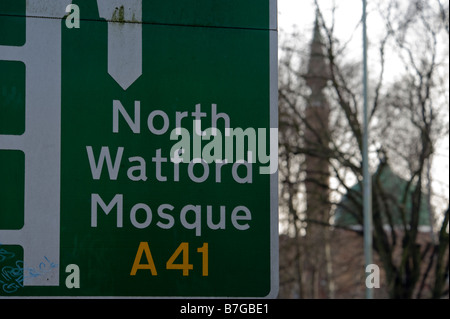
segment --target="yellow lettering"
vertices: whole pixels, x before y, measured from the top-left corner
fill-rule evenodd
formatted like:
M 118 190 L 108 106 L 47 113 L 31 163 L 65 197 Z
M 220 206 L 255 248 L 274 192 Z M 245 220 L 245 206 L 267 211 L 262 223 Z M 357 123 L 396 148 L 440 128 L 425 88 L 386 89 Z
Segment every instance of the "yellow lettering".
M 150 270 L 152 275 L 157 277 L 157 273 L 156 269 L 150 250 L 149 246 L 147 242 L 140 242 L 136 256 L 133 265 L 130 275 L 131 276 L 135 276 L 137 271 L 141 269 L 148 269 Z M 148 263 L 146 264 L 142 264 L 140 263 L 142 256 L 143 253 L 145 253 Z
M 183 276 L 188 276 L 189 274 L 189 270 L 193 270 L 193 265 L 189 263 L 189 244 L 184 242 L 180 244 L 180 245 L 174 253 L 167 262 L 166 265 L 166 269 L 175 269 L 182 270 L 183 272 Z M 174 263 L 180 254 L 182 254 L 182 264 L 176 264 Z
M 204 276 L 208 276 L 209 271 L 208 268 L 208 243 L 204 243 L 202 247 L 198 248 L 197 251 L 198 252 L 202 254 L 202 275 Z

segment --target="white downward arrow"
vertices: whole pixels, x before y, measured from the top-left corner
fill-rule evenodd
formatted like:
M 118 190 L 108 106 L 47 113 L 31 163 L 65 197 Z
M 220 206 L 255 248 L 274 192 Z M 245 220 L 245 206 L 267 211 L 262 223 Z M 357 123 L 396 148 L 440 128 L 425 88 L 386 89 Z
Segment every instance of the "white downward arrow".
M 142 72 L 142 0 L 97 0 L 100 18 L 101 17 L 108 21 L 108 72 L 121 87 L 125 90 L 141 76 Z

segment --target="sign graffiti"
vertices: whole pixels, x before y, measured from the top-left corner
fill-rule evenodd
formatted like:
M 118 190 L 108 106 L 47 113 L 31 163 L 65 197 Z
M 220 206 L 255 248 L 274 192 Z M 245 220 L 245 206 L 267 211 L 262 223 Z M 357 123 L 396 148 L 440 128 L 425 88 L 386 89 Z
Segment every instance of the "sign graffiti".
M 1 291 L 10 294 L 15 292 L 24 286 L 23 283 L 25 278 L 42 276 L 50 272 L 50 271 L 58 266 L 57 264 L 49 260 L 45 255 L 42 260 L 37 267 L 28 267 L 24 270 L 24 264 L 23 260 L 16 260 L 13 266 L 9 265 L 1 266 L 5 261 L 12 260 L 14 263 L 14 258 L 17 258 L 15 253 L 9 251 L 3 247 L 0 242 L 0 281 Z

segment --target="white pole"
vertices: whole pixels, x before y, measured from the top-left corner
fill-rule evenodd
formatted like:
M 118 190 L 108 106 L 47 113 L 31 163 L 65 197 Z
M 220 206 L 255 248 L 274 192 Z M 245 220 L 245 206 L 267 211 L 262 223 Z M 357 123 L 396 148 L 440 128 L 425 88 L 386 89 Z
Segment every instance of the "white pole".
M 363 203 L 364 225 L 364 243 L 365 267 L 373 263 L 372 248 L 372 210 L 371 177 L 369 170 L 368 143 L 369 145 L 368 110 L 368 81 L 367 76 L 368 70 L 367 55 L 367 1 L 363 0 L 363 62 L 364 108 L 364 121 L 363 144 L 363 179 L 364 183 L 363 192 Z M 366 299 L 373 299 L 373 289 L 366 286 Z

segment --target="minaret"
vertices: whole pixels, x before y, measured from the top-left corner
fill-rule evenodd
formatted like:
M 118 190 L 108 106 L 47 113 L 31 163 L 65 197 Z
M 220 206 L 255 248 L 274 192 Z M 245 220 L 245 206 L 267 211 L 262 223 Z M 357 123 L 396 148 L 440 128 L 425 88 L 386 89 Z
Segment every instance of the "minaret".
M 310 272 L 310 298 L 328 297 L 325 289 L 320 288 L 319 283 L 330 276 L 327 252 L 328 235 L 328 228 L 320 223 L 328 223 L 330 215 L 329 187 L 329 176 L 328 149 L 330 137 L 329 123 L 330 107 L 324 92 L 329 77 L 328 66 L 325 56 L 325 48 L 321 34 L 318 15 L 316 15 L 313 38 L 310 49 L 310 56 L 307 73 L 305 77 L 307 84 L 311 91 L 305 113 L 304 147 L 307 151 L 305 157 L 306 179 L 305 183 L 307 202 L 306 214 L 308 219 L 306 239 L 309 253 L 307 264 Z
M 306 158 L 307 186 L 308 200 L 308 209 L 313 209 L 318 205 L 321 207 L 328 202 L 328 195 L 323 186 L 328 185 L 329 175 L 329 166 L 327 158 L 328 144 L 330 139 L 329 134 L 329 121 L 330 107 L 326 97 L 323 91 L 327 84 L 329 78 L 328 67 L 325 57 L 325 49 L 320 31 L 318 19 L 316 17 L 313 39 L 311 44 L 309 65 L 307 73 L 305 77 L 307 84 L 311 91 L 305 113 L 305 146 L 308 150 Z M 320 201 L 316 200 L 317 195 L 321 195 L 317 199 Z M 320 186 L 315 181 L 319 181 Z

